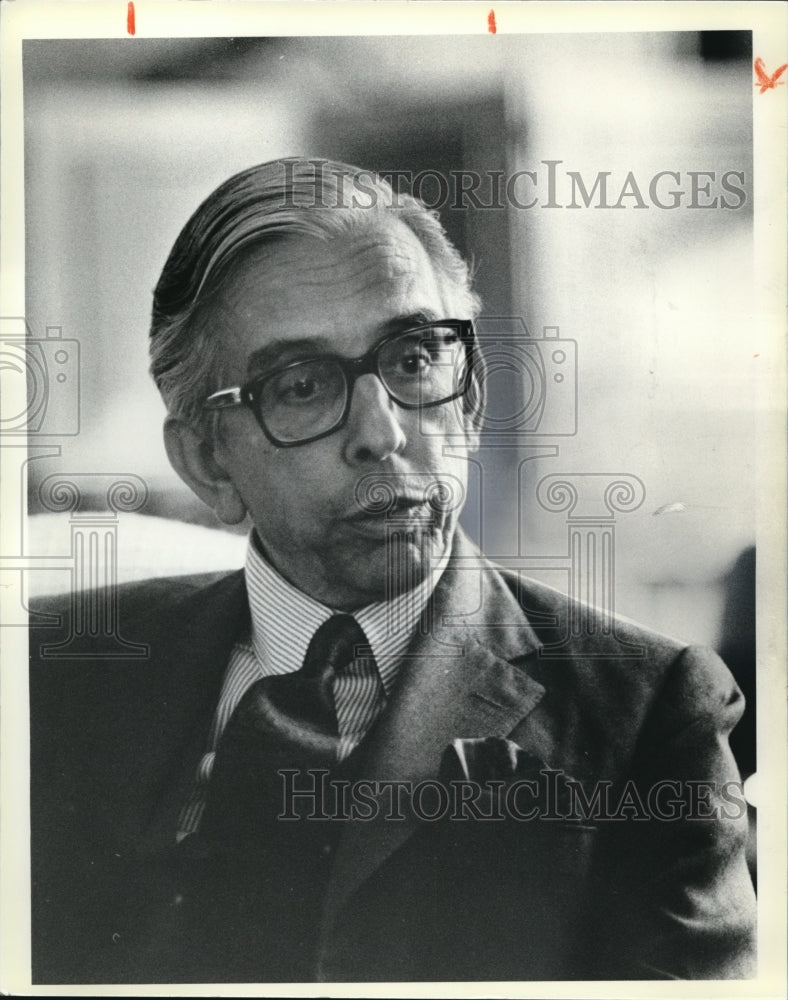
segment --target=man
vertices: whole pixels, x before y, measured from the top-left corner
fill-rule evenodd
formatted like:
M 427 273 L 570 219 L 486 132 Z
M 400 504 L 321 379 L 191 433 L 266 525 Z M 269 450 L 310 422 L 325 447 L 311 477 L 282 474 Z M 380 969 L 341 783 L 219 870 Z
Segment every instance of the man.
M 246 570 L 225 576 L 160 580 L 123 588 L 117 598 L 124 637 L 151 648 L 143 666 L 90 659 L 90 644 L 69 663 L 39 656 L 52 631 L 33 636 L 31 678 L 34 980 L 41 982 L 476 980 L 745 977 L 752 974 L 754 901 L 743 850 L 747 822 L 726 737 L 742 712 L 741 694 L 716 656 L 621 622 L 613 630 L 551 589 L 497 570 L 475 551 L 456 524 L 466 492 L 467 461 L 479 435 L 483 374 L 471 323 L 478 310 L 466 267 L 431 213 L 372 175 L 344 165 L 291 160 L 257 166 L 230 179 L 206 200 L 179 235 L 155 292 L 151 336 L 152 372 L 169 409 L 164 439 L 179 476 L 229 525 L 252 519 Z M 567 628 L 576 614 L 584 615 L 585 632 Z

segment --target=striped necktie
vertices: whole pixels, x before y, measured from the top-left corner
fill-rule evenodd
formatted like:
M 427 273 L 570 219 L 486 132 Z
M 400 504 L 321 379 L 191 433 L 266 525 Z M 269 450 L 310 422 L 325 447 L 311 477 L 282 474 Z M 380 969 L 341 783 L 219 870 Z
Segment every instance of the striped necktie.
M 338 759 L 339 733 L 333 691 L 334 678 L 369 646 L 363 631 L 352 615 L 340 614 L 332 617 L 317 630 L 308 647 L 303 666 L 297 672 L 261 678 L 247 690 L 228 723 L 216 753 L 201 833 L 210 839 L 235 842 L 244 834 L 253 837 L 260 827 L 275 818 L 282 805 L 282 779 L 278 772 L 283 769 L 308 770 L 333 768 Z
M 308 648 L 303 666 L 297 672 L 261 678 L 248 689 L 228 722 L 217 750 L 200 832 L 185 838 L 178 846 L 173 893 L 179 901 L 177 906 L 168 905 L 161 932 L 151 946 L 175 972 L 175 980 L 186 969 L 191 982 L 196 971 L 206 981 L 311 981 L 316 974 L 317 946 L 322 907 L 331 868 L 331 850 L 343 828 L 341 823 L 296 822 L 279 819 L 283 806 L 283 785 L 278 769 L 329 769 L 338 766 L 339 734 L 333 695 L 333 680 L 359 655 L 368 655 L 368 642 L 358 623 L 350 615 L 336 615 L 317 630 Z M 308 818 L 313 806 L 300 800 L 296 807 L 300 818 Z

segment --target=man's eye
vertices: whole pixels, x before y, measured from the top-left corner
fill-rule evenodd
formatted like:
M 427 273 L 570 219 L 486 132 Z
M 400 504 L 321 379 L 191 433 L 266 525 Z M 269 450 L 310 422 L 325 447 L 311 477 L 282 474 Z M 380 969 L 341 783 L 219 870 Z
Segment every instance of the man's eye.
M 415 375 L 428 369 L 433 364 L 433 358 L 429 352 L 423 349 L 418 351 L 411 351 L 403 355 L 400 361 L 400 366 L 403 372 L 407 374 Z
M 318 401 L 324 397 L 330 390 L 328 380 L 316 371 L 296 371 L 285 373 L 276 381 L 275 390 L 276 399 L 282 404 L 294 404 Z
M 427 340 L 423 340 L 417 343 L 403 345 L 400 363 L 402 370 L 410 374 L 415 374 L 425 371 L 437 363 L 448 363 L 460 339 L 452 329 L 437 331 Z
M 316 394 L 318 390 L 318 385 L 315 379 L 311 378 L 303 378 L 295 381 L 288 387 L 288 391 L 293 397 L 301 399 L 307 399 Z

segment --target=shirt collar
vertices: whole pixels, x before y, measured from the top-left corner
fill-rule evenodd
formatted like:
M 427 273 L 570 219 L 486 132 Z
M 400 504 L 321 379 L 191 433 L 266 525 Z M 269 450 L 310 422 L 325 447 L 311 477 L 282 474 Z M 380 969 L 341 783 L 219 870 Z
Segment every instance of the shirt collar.
M 337 611 L 317 601 L 290 584 L 268 561 L 261 552 L 252 529 L 247 547 L 245 573 L 252 625 L 252 646 L 264 675 L 294 672 L 301 667 L 310 641 L 316 630 Z M 442 565 L 426 576 L 420 584 L 389 601 L 376 602 L 354 611 L 353 615 L 363 630 L 371 647 L 386 693 L 390 693 L 397 675 L 399 664 L 418 626 L 423 611 L 443 571 Z

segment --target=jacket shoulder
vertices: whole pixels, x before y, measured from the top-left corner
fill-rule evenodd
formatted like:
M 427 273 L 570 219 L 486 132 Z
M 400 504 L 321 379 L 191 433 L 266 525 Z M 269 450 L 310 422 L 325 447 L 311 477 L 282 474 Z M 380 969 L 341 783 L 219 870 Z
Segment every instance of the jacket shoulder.
M 659 699 L 678 728 L 700 711 L 739 718 L 744 700 L 727 666 L 712 648 L 687 643 L 599 608 L 586 605 L 537 580 L 520 578 L 504 569 L 502 577 L 527 618 L 539 644 L 535 654 L 527 657 L 527 670 L 549 693 L 548 702 L 583 705 L 583 712 L 611 718 L 643 720 Z
M 31 625 L 37 624 L 35 615 L 49 615 L 65 613 L 76 602 L 104 602 L 114 598 L 128 609 L 153 609 L 159 602 L 176 603 L 195 594 L 238 576 L 240 571 L 218 572 L 160 577 L 119 584 L 113 587 L 105 587 L 89 590 L 68 592 L 38 597 L 30 602 Z
M 111 678 L 147 678 L 163 672 L 181 676 L 186 665 L 209 660 L 226 663 L 232 645 L 248 626 L 248 608 L 243 571 L 159 578 L 91 591 L 81 591 L 40 600 L 31 605 L 29 640 L 31 694 L 41 686 L 44 691 L 52 685 L 91 688 L 98 679 L 103 686 Z
M 582 650 L 603 655 L 607 652 L 620 654 L 631 646 L 633 656 L 639 656 L 635 648 L 646 647 L 653 653 L 657 652 L 669 658 L 675 657 L 687 646 L 686 642 L 653 629 L 607 609 L 580 601 L 552 587 L 532 578 L 522 578 L 503 569 L 502 574 L 511 592 L 515 595 L 541 642 L 551 647 L 558 640 L 566 640 L 577 654 Z

